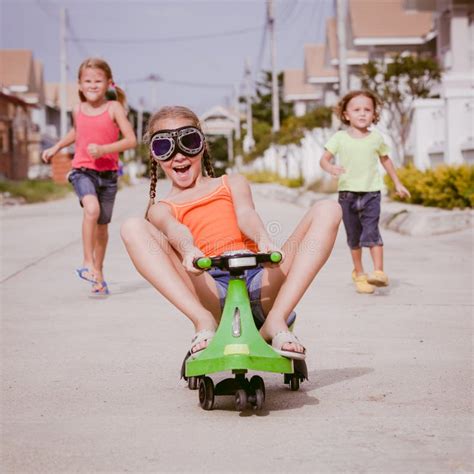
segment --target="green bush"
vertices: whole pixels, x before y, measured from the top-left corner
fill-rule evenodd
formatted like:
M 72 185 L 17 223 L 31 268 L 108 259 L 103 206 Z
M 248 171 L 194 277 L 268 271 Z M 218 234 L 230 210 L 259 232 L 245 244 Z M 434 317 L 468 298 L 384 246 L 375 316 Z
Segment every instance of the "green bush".
M 58 199 L 67 195 L 72 189 L 69 184 L 58 184 L 48 180 L 34 180 L 12 181 L 0 181 L 0 193 L 8 193 L 15 197 L 23 197 L 26 201 L 28 203 L 47 201 Z
M 315 128 L 320 128 L 329 127 L 331 123 L 331 116 L 332 112 L 330 108 L 326 107 L 319 107 L 300 117 L 292 116 L 288 117 L 283 123 L 279 132 L 275 134 L 275 139 L 277 144 L 285 145 L 292 144 L 298 144 L 304 136 L 305 130 L 311 130 Z
M 319 107 L 300 117 L 291 116 L 284 120 L 279 132 L 273 133 L 270 125 L 266 122 L 255 120 L 253 122 L 253 134 L 256 144 L 253 150 L 249 153 L 244 155 L 244 162 L 247 163 L 252 161 L 263 154 L 268 147 L 273 143 L 281 145 L 298 144 L 304 136 L 305 130 L 311 130 L 315 128 L 322 128 L 331 126 L 331 118 L 332 112 L 330 108 L 326 107 Z M 242 153 L 241 144 L 236 142 L 235 154 Z
M 401 181 L 411 194 L 411 198 L 404 201 L 416 204 L 420 204 L 424 206 L 432 206 L 446 209 L 474 207 L 474 166 L 465 165 L 453 166 L 441 165 L 435 168 L 421 171 L 410 164 L 396 171 Z M 394 185 L 388 175 L 384 178 L 391 198 L 397 200 L 401 200 L 395 193 Z
M 260 171 L 262 172 L 244 173 L 242 174 L 250 181 L 256 183 L 271 183 L 280 184 L 287 187 L 292 188 L 297 188 L 302 186 L 303 182 L 302 178 L 283 178 L 275 173 L 264 171 Z

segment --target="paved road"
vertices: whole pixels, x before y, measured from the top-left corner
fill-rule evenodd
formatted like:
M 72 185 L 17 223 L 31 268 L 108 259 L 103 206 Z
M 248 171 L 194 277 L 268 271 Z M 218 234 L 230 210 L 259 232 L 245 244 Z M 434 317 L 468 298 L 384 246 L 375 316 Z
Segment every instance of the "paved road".
M 2 402 L 2 470 L 9 473 L 188 472 L 283 472 L 464 473 L 473 471 L 472 431 L 472 235 L 469 231 L 426 239 L 403 236 L 385 231 L 386 265 L 393 284 L 373 296 L 355 294 L 350 282 L 350 262 L 342 228 L 331 259 L 298 308 L 297 332 L 308 348 L 309 379 L 298 392 L 290 392 L 277 374 L 266 376 L 267 400 L 263 412 L 235 413 L 231 399 L 219 398 L 215 410 L 206 413 L 198 406 L 197 393 L 186 389 L 177 374 L 192 333 L 191 325 L 139 277 L 130 263 L 118 235 L 119 224 L 127 216 L 142 214 L 146 201 L 146 187 L 139 185 L 120 191 L 107 260 L 106 274 L 113 294 L 107 299 L 93 299 L 87 286 L 75 277 L 72 270 L 80 263 L 81 247 L 79 238 L 80 212 L 73 197 L 58 202 L 2 209 Z M 289 203 L 276 203 L 257 195 L 256 202 L 278 241 L 283 239 L 305 211 Z

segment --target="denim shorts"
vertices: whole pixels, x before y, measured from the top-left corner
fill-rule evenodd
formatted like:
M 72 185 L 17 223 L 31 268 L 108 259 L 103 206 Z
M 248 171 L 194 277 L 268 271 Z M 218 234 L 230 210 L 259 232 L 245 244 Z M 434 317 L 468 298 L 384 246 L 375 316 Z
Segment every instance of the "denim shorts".
M 249 295 L 251 308 L 255 324 L 258 330 L 262 326 L 266 318 L 261 303 L 261 292 L 263 272 L 264 269 L 261 265 L 256 268 L 247 270 L 245 272 L 246 285 Z M 216 268 L 213 268 L 207 272 L 212 276 L 216 283 L 219 294 L 221 308 L 224 307 L 225 300 L 227 293 L 230 277 L 230 273 Z M 287 325 L 290 326 L 294 323 L 297 314 L 293 311 L 289 316 L 287 320 Z
M 381 203 L 381 195 L 380 191 L 372 192 L 362 192 L 340 191 L 338 201 L 342 208 L 344 225 L 346 230 L 348 246 L 352 249 L 358 249 L 361 247 L 383 246 L 383 242 L 379 230 L 380 207 Z
M 97 197 L 100 207 L 100 213 L 97 224 L 107 224 L 111 221 L 114 203 L 118 187 L 117 182 L 117 171 L 98 171 L 86 168 L 75 168 L 69 175 L 68 179 L 73 186 L 82 207 L 82 200 L 85 195 L 93 195 Z

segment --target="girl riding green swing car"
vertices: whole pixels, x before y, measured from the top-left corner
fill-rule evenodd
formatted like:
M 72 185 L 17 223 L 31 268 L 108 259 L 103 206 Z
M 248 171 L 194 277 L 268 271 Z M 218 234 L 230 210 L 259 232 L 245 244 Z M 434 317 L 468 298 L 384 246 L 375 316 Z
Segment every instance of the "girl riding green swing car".
M 195 330 L 190 349 L 191 357 L 206 348 L 212 338 L 219 323 L 229 276 L 218 272 L 202 272 L 192 265 L 197 257 L 219 255 L 227 251 L 244 250 L 265 252 L 278 251 L 284 256 L 280 266 L 261 267 L 246 273 L 247 287 L 252 298 L 254 319 L 261 318 L 260 334 L 281 355 L 295 359 L 305 359 L 306 349 L 293 333 L 289 331 L 287 322 L 305 292 L 330 255 L 335 241 L 342 214 L 338 202 L 321 200 L 309 209 L 281 249 L 272 241 L 255 209 L 249 184 L 243 176 L 236 173 L 215 178 L 206 142 L 196 115 L 187 108 L 179 106 L 163 107 L 150 118 L 147 133 L 150 145 L 151 174 L 150 199 L 145 218 L 130 218 L 121 226 L 121 235 L 132 261 L 139 273 L 192 322 Z M 171 182 L 171 188 L 166 198 L 155 203 L 158 164 Z

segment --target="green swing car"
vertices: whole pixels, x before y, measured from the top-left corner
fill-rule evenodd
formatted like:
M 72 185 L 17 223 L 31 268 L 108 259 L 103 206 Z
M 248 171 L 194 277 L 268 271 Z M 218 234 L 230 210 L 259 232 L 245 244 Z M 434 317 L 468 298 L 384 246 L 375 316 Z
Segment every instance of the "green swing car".
M 283 256 L 279 252 L 263 253 L 239 252 L 226 253 L 218 257 L 203 257 L 195 260 L 194 264 L 196 268 L 207 270 L 214 267 L 230 272 L 230 279 L 221 321 L 215 335 L 206 349 L 194 358 L 185 359 L 182 374 L 187 381 L 190 389 L 199 389 L 199 401 L 202 408 L 210 411 L 214 405 L 215 396 L 227 395 L 234 396 L 236 409 L 240 411 L 245 409 L 248 404 L 259 410 L 263 407 L 265 396 L 264 380 L 256 374 L 248 380 L 246 374 L 248 370 L 280 373 L 284 374 L 284 382 L 288 384 L 291 390 L 298 390 L 300 382 L 307 378 L 307 371 L 305 362 L 301 360 L 294 360 L 281 356 L 262 338 L 254 322 L 248 293 L 245 280 L 245 270 L 255 268 L 264 263 L 279 264 Z M 231 370 L 235 377 L 223 380 L 215 385 L 208 374 L 221 372 Z

